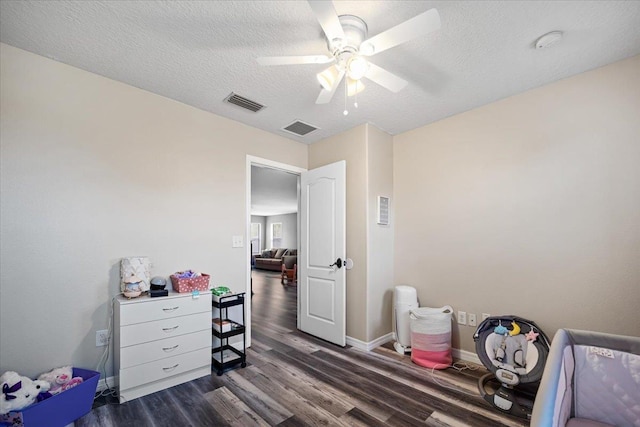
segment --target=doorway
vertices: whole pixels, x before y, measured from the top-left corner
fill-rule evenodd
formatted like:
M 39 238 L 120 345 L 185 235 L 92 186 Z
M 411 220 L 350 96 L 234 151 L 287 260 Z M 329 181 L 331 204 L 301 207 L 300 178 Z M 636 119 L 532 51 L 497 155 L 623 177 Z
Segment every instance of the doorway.
M 252 263 L 254 256 L 258 251 L 255 245 L 256 240 L 260 240 L 260 251 L 270 248 L 274 243 L 279 246 L 294 246 L 297 250 L 300 246 L 300 175 L 306 169 L 253 156 L 247 156 L 246 167 L 246 228 L 247 243 L 245 255 L 247 276 L 246 289 L 247 295 L 251 295 L 252 287 Z M 248 297 L 247 312 L 247 345 L 251 345 L 252 303 Z M 262 194 L 257 199 L 252 196 L 254 187 L 262 186 L 267 181 L 272 182 L 275 187 L 261 190 Z M 291 178 L 294 178 L 294 198 L 281 192 L 281 187 L 291 188 Z M 274 209 L 270 209 L 266 204 L 269 197 L 279 200 Z M 253 227 L 254 235 L 257 228 L 261 229 L 259 239 L 252 235 L 252 223 L 261 225 Z M 296 215 L 295 224 L 291 224 L 291 211 L 295 211 Z M 264 271 L 280 278 L 280 271 Z M 297 302 L 297 287 L 288 290 L 296 292 L 295 298 Z M 257 173 L 261 178 L 259 182 L 254 181 Z M 295 239 L 290 235 L 295 233 Z M 281 286 L 278 278 L 277 285 Z M 296 307 L 296 317 L 298 311 Z

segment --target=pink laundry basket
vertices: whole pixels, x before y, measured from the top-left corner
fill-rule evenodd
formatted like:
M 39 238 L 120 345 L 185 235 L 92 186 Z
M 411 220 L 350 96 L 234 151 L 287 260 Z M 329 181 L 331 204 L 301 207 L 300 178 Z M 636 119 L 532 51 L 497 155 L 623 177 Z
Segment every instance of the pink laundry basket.
M 411 344 L 411 360 L 418 365 L 429 368 L 440 369 L 444 369 L 452 365 L 451 344 L 451 322 L 453 311 L 452 307 L 448 306 L 437 308 L 423 307 L 411 310 L 410 314 Z

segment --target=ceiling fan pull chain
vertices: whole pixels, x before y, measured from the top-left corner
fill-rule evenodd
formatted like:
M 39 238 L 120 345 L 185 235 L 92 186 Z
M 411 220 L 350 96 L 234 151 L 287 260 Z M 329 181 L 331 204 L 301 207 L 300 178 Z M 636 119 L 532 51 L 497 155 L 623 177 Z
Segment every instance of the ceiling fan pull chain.
M 356 80 L 355 87 L 355 97 L 354 106 L 357 110 L 358 106 L 358 102 L 357 100 L 358 92 L 358 88 L 359 80 Z
M 345 86 L 344 98 L 344 102 L 345 108 L 342 115 L 347 116 L 349 113 L 347 109 L 347 95 L 348 89 L 347 87 L 348 77 L 345 76 L 344 81 L 345 83 L 344 88 Z

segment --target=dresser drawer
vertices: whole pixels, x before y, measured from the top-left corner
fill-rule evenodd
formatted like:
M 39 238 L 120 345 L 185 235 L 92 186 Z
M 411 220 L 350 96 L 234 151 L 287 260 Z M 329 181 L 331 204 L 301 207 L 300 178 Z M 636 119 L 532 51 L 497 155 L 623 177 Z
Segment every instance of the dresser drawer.
M 151 321 L 204 312 L 211 313 L 211 298 L 208 292 L 194 300 L 190 295 L 166 299 L 158 298 L 156 302 L 155 298 L 138 303 L 122 304 L 120 307 L 120 325 L 122 326 Z
M 205 348 L 199 350 L 140 365 L 124 369 L 120 369 L 119 375 L 120 387 L 122 391 L 148 383 L 164 379 L 184 373 L 203 366 L 210 366 L 211 362 L 211 348 Z
M 143 323 L 120 327 L 120 348 L 124 347 L 191 333 L 204 330 L 208 330 L 211 334 L 211 316 L 210 312 L 206 312 L 183 316 Z
M 193 351 L 206 347 L 211 348 L 211 330 L 203 330 L 201 331 L 187 334 L 141 344 L 124 347 L 120 350 L 120 366 L 122 369 Z

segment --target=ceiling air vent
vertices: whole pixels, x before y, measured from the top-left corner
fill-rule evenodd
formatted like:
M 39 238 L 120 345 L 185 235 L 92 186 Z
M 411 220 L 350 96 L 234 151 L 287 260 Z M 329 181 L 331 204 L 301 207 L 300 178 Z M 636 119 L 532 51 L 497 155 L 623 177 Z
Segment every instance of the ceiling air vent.
M 283 130 L 298 136 L 304 136 L 318 129 L 318 128 L 309 124 L 299 121 L 295 121 L 287 126 L 283 128 Z
M 248 99 L 232 92 L 225 100 L 227 102 L 248 110 L 253 112 L 257 112 L 264 108 L 264 105 L 258 103 L 254 101 Z

